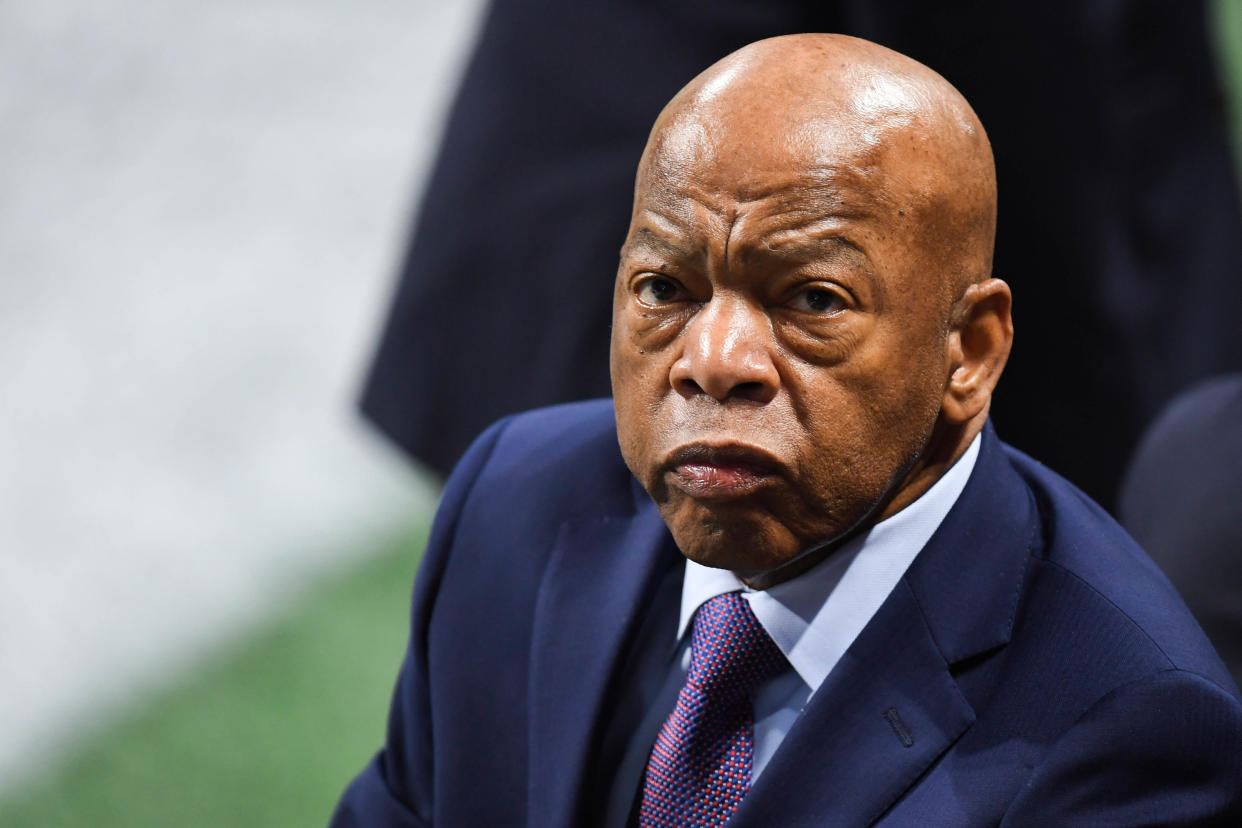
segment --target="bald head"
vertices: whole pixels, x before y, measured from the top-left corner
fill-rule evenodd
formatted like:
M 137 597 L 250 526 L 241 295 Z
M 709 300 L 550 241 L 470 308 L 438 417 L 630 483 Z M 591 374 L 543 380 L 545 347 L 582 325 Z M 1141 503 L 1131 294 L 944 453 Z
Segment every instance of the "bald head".
M 761 589 L 822 560 L 842 537 L 906 507 L 960 457 L 981 429 L 1012 338 L 1009 288 L 990 275 L 995 216 L 995 182 L 990 147 L 972 108 L 944 79 L 918 63 L 875 44 L 835 35 L 799 35 L 757 42 L 718 62 L 686 86 L 661 113 L 639 166 L 631 225 L 621 255 L 615 290 L 611 362 L 619 441 L 625 461 L 655 501 L 683 553 L 700 563 L 731 569 Z
M 657 118 L 639 170 L 638 189 L 698 175 L 702 185 L 746 188 L 779 169 L 827 183 L 852 177 L 868 179 L 877 202 L 924 228 L 924 244 L 943 262 L 954 291 L 990 276 L 996 217 L 996 189 L 993 157 L 985 132 L 972 108 L 955 88 L 930 68 L 889 49 L 857 38 L 831 34 L 801 34 L 773 38 L 750 44 L 709 67 L 678 93 Z M 702 175 L 715 168 L 715 179 Z

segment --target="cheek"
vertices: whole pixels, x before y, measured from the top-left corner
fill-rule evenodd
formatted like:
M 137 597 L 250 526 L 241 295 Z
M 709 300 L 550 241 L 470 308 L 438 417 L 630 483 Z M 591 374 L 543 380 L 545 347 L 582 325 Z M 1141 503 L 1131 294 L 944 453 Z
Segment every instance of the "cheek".
M 938 419 L 943 401 L 943 366 L 924 351 L 917 358 L 913 355 L 876 377 L 876 385 L 866 391 L 864 404 L 860 405 L 866 420 L 864 428 L 875 449 L 873 462 L 877 464 L 873 482 L 887 486 L 892 476 L 904 472 L 924 448 Z
M 860 408 L 875 431 L 875 439 L 880 442 L 905 447 L 921 440 L 930 429 L 938 413 L 943 393 L 943 383 L 940 378 L 942 363 L 929 361 L 924 354 L 921 359 L 911 356 L 890 362 L 885 368 L 869 375 L 859 392 Z
M 886 485 L 887 479 L 925 439 L 937 417 L 943 394 L 943 361 L 932 361 L 927 349 L 908 349 L 898 339 L 882 343 L 874 340 L 857 350 L 848 360 L 828 371 L 809 367 L 796 375 L 801 390 L 793 396 L 800 401 L 798 414 L 809 440 L 805 445 L 807 468 L 820 484 L 835 489 L 847 481 L 857 481 L 860 491 Z
M 619 400 L 629 394 L 633 393 L 637 378 L 643 372 L 646 353 L 634 324 L 633 314 L 623 306 L 614 309 L 610 346 L 610 368 L 614 397 Z M 622 305 L 622 298 L 617 298 L 617 304 Z
M 619 346 L 615 344 L 612 350 L 611 366 L 613 393 L 619 405 L 624 404 L 628 410 L 647 409 L 659 401 L 668 385 L 668 372 L 662 355 L 630 346 Z
M 665 313 L 659 314 L 646 314 L 635 311 L 631 306 L 624 306 L 614 312 L 610 354 L 610 365 L 614 397 L 620 400 L 625 397 L 627 405 L 654 406 L 670 388 L 668 379 L 679 333 L 684 327 L 684 314 Z
M 649 348 L 641 331 L 629 314 L 620 313 L 615 316 L 610 356 L 610 367 L 619 441 L 623 457 L 634 475 L 646 485 L 651 485 L 647 478 L 653 454 L 657 452 L 660 408 L 670 388 L 667 350 Z

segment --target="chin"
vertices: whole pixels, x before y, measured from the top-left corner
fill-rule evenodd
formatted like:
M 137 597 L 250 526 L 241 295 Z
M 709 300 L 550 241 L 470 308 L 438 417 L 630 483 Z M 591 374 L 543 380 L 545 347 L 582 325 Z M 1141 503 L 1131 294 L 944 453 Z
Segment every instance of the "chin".
M 690 518 L 683 516 L 681 521 L 670 516 L 666 519 L 678 548 L 686 558 L 705 566 L 729 570 L 741 575 L 757 574 L 773 569 L 797 556 L 798 548 L 773 536 L 772 528 L 753 520 L 729 520 Z

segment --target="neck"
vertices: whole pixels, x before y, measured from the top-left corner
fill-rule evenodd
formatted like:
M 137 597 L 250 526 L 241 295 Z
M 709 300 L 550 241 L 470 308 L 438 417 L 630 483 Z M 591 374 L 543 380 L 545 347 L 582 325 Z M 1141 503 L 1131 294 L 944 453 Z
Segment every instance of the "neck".
M 985 410 L 964 423 L 951 424 L 938 419 L 924 448 L 891 494 L 873 522 L 878 522 L 894 515 L 915 501 L 938 480 L 960 459 L 976 436 L 982 431 L 989 412 Z

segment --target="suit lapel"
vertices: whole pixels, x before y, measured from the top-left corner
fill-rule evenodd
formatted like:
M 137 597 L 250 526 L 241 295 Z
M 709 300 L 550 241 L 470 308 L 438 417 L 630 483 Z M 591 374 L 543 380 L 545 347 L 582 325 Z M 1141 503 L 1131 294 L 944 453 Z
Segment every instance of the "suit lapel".
M 871 623 L 818 690 L 749 794 L 745 797 L 729 827 L 818 825 L 869 826 L 973 723 L 974 713 L 961 695 L 933 641 L 910 589 L 900 583 Z
M 1029 556 L 1039 537 L 1030 491 L 1013 470 L 989 424 L 972 476 L 954 507 L 874 617 L 813 697 L 729 824 L 731 828 L 813 825 L 867 826 L 879 819 L 973 723 L 975 714 L 952 674 L 953 665 L 1001 648 L 1008 642 Z
M 563 524 L 537 599 L 532 637 L 530 684 L 530 757 L 527 823 L 541 826 L 570 826 L 581 811 L 584 777 L 601 725 L 603 704 L 624 649 L 648 604 L 645 600 L 669 566 L 680 558 L 655 507 L 636 491 L 638 506 L 634 515 L 585 518 Z

